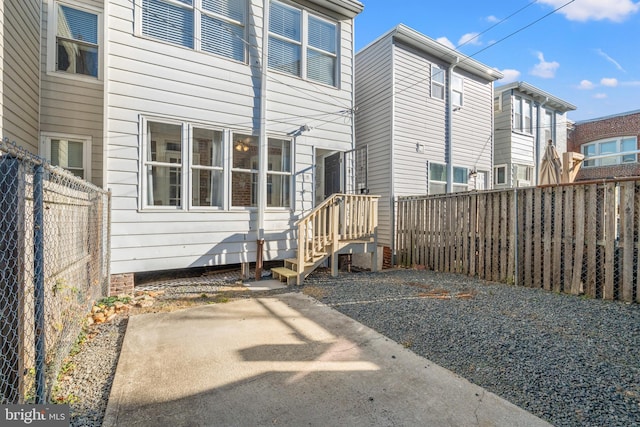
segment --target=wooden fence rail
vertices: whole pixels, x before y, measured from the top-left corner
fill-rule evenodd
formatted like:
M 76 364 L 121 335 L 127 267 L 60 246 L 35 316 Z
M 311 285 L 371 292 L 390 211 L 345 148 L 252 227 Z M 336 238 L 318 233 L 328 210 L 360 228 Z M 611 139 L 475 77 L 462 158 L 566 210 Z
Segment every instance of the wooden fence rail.
M 419 266 L 438 271 L 464 274 L 492 281 L 611 300 L 640 302 L 640 265 L 638 253 L 638 239 L 640 227 L 640 181 L 626 181 L 605 182 L 466 193 L 437 196 L 410 196 L 397 198 L 396 244 L 397 264 L 404 266 Z

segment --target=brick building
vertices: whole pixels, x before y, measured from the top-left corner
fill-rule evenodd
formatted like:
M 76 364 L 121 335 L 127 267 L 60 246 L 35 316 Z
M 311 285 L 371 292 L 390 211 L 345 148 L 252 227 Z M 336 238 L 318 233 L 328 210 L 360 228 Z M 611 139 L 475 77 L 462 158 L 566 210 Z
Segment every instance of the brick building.
M 582 153 L 585 157 L 581 169 L 576 178 L 579 181 L 608 178 L 614 178 L 640 176 L 640 163 L 638 163 L 638 140 L 640 136 L 640 110 L 577 122 L 568 130 L 567 150 Z

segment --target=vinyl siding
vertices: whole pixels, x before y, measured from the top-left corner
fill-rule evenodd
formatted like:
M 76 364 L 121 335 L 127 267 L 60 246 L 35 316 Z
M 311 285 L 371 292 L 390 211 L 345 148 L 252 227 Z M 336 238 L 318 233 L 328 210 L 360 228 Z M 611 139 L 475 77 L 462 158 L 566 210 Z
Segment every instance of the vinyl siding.
M 227 130 L 257 134 L 259 128 L 261 40 L 262 1 L 250 1 L 249 56 L 247 64 L 184 48 L 134 34 L 133 3 L 127 0 L 114 0 L 110 6 L 107 32 L 110 43 L 107 74 L 109 84 L 106 109 L 108 126 L 108 186 L 112 191 L 112 273 L 117 273 L 251 262 L 256 260 L 257 210 L 236 208 L 204 211 L 159 211 L 151 209 L 139 210 L 139 117 L 155 120 L 171 119 Z M 267 209 L 265 216 L 265 260 L 293 257 L 296 246 L 294 224 L 300 214 L 313 208 L 314 148 L 343 151 L 352 149 L 352 121 L 348 112 L 352 105 L 352 20 L 341 20 L 340 88 L 319 84 L 270 70 L 267 82 L 267 129 L 269 136 L 283 137 L 306 124 L 313 129 L 294 139 L 294 166 L 295 209 Z M 228 183 L 227 192 L 234 191 Z
M 368 145 L 368 185 L 370 194 L 379 195 L 378 216 L 379 221 L 378 234 L 378 240 L 379 244 L 390 247 L 392 242 L 391 226 L 392 192 L 391 171 L 393 131 L 392 117 L 393 113 L 393 62 L 391 37 L 381 39 L 356 54 L 355 71 L 355 101 L 357 109 L 355 130 L 357 146 Z
M 495 112 L 494 117 L 494 165 L 501 165 L 511 163 L 511 140 L 512 118 L 512 107 L 510 91 L 495 94 L 501 98 L 501 109 Z
M 49 19 L 51 0 L 43 3 L 43 17 L 41 47 L 41 71 L 42 83 L 40 120 L 42 134 L 52 133 L 85 136 L 91 138 L 91 177 L 86 178 L 99 186 L 104 186 L 104 167 L 103 163 L 105 146 L 103 142 L 104 104 L 104 85 L 103 80 L 79 77 L 55 71 L 55 58 L 48 56 L 51 45 L 55 45 L 55 34 L 51 37 L 49 26 L 54 24 Z M 105 21 L 104 5 L 102 1 L 96 0 L 86 1 L 68 4 L 81 9 L 84 5 L 89 12 L 101 13 L 103 26 Z M 100 63 L 99 74 L 103 75 L 105 68 L 102 54 L 99 59 Z M 104 50 L 106 45 L 104 36 L 100 48 Z M 41 146 L 40 150 L 42 154 L 45 148 Z
M 3 1 L 0 7 L 0 59 L 2 63 L 0 71 L 0 123 L 2 127 L 0 131 L 0 136 L 8 138 L 29 151 L 37 154 L 38 148 L 39 76 L 39 46 L 40 0 Z
M 493 125 L 492 114 L 493 110 L 492 83 L 467 73 L 455 71 L 463 80 L 463 105 L 461 109 L 453 112 L 452 121 L 452 134 L 453 144 L 452 156 L 454 166 L 473 170 L 484 171 L 488 173 L 487 180 L 491 182 L 493 159 Z M 472 179 L 469 179 L 470 190 L 475 184 Z M 491 189 L 491 184 L 486 187 Z
M 435 62 L 432 58 L 397 43 L 394 50 L 395 99 L 396 107 L 394 111 L 394 147 L 393 168 L 394 196 L 428 194 L 427 161 L 433 161 L 439 163 L 445 163 L 445 111 L 446 101 L 431 97 L 431 65 Z M 420 150 L 416 147 L 421 144 Z

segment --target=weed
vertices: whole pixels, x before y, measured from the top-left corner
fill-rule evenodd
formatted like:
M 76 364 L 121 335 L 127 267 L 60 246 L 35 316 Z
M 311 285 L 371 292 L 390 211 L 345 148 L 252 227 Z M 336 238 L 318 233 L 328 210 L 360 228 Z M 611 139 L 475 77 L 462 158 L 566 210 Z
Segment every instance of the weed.
M 126 296 L 111 296 L 100 299 L 95 303 L 99 306 L 103 306 L 112 307 L 116 302 L 120 302 L 126 304 L 130 303 L 131 299 L 130 297 Z
M 305 286 L 303 290 L 304 294 L 314 298 L 317 299 L 321 299 L 325 297 L 326 295 L 326 291 L 322 288 L 315 286 Z

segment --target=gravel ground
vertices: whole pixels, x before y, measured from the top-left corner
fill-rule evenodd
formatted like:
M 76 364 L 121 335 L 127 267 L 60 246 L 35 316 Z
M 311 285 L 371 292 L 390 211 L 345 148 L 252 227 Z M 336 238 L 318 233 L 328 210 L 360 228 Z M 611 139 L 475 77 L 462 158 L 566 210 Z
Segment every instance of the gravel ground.
M 325 273 L 313 273 L 301 288 L 289 288 L 286 292 L 301 291 L 370 327 L 426 358 L 489 390 L 557 426 L 640 426 L 640 305 L 601 301 L 481 281 L 464 276 L 412 270 L 391 270 L 380 273 L 343 273 L 336 279 Z M 71 361 L 74 367 L 61 382 L 58 392 L 76 397 L 71 400 L 72 426 L 100 426 L 126 325 L 126 317 L 119 316 L 112 322 L 92 327 L 82 349 Z M 204 303 L 220 303 L 232 298 L 245 298 L 284 292 L 251 293 L 230 284 L 213 284 L 206 278 L 152 284 L 148 289 L 165 290 L 155 305 L 143 311 L 164 311 Z

